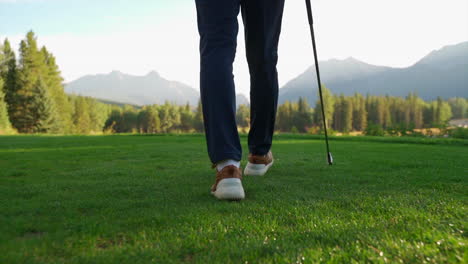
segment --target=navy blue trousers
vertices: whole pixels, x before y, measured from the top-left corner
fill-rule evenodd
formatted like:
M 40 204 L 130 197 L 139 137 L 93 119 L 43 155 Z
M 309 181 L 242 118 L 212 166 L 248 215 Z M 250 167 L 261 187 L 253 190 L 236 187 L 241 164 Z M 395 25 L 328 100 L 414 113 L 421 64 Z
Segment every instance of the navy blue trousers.
M 197 11 L 198 28 L 200 36 L 200 90 L 205 132 L 209 158 L 213 164 L 226 159 L 241 160 L 242 152 L 236 121 L 236 96 L 233 72 L 233 64 L 235 57 L 237 43 L 238 25 L 237 17 L 241 11 L 245 30 L 246 52 L 249 68 L 251 85 L 250 90 L 250 130 L 248 136 L 248 142 L 249 152 L 256 155 L 265 155 L 271 148 L 277 109 L 278 95 L 277 52 L 285 0 L 195 0 Z

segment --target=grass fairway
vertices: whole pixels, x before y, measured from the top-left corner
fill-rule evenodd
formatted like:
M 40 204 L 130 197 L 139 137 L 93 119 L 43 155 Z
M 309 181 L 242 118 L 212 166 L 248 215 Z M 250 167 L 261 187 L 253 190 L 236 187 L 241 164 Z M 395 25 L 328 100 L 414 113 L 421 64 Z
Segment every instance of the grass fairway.
M 272 149 L 276 160 L 270 172 L 264 177 L 244 177 L 246 200 L 239 202 L 220 202 L 208 194 L 216 172 L 210 166 L 203 135 L 121 136 L 71 136 L 67 137 L 23 136 L 0 137 L 0 263 L 264 263 L 314 263 L 321 262 L 344 263 L 370 262 L 377 263 L 463 263 L 468 261 L 467 245 L 468 141 L 361 138 L 335 138 L 331 143 L 336 165 L 332 167 L 326 166 L 323 141 L 315 137 L 286 135 L 276 136 Z M 246 136 L 242 135 L 243 167 L 248 153 Z

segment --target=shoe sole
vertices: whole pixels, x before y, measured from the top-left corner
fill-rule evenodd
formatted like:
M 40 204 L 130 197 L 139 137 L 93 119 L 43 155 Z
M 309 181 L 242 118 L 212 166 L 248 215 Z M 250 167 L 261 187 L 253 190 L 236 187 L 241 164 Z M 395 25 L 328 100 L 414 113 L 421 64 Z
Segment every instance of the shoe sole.
M 217 186 L 216 191 L 211 193 L 218 199 L 221 200 L 227 200 L 236 201 L 241 200 L 245 198 L 245 193 L 240 179 L 234 178 L 230 178 L 228 179 L 224 179 L 219 182 Z
M 245 168 L 244 173 L 244 175 L 251 176 L 262 176 L 266 174 L 269 169 L 273 164 L 274 161 L 273 161 L 266 165 L 264 164 L 253 164 L 249 162 Z

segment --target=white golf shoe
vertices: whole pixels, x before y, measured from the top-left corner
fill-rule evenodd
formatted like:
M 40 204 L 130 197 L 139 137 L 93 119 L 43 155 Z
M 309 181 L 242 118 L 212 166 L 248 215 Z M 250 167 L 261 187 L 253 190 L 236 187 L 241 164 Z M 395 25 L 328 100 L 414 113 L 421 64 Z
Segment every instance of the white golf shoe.
M 215 184 L 211 188 L 211 192 L 214 196 L 220 200 L 241 200 L 245 198 L 245 193 L 242 184 L 242 170 L 234 165 L 228 165 L 221 170 L 217 172 L 216 176 L 216 180 Z
M 246 167 L 245 166 L 244 174 L 250 176 L 262 176 L 266 174 L 266 173 L 273 164 L 274 161 L 273 156 L 271 150 L 266 154 L 264 155 L 254 155 L 250 153 L 249 152 L 248 159 L 248 163 Z

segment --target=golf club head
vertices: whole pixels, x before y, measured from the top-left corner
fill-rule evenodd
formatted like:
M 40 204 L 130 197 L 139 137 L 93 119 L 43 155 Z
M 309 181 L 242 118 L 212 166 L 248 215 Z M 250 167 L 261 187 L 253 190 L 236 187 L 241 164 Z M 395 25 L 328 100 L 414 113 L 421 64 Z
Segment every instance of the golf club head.
M 332 152 L 328 152 L 328 161 L 329 165 L 333 165 L 333 157 L 331 153 Z

